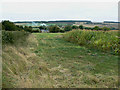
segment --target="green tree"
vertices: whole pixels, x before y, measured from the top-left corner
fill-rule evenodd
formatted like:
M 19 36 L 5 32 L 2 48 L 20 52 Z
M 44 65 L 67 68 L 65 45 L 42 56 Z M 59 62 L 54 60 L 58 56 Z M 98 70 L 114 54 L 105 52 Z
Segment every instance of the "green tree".
M 60 32 L 60 28 L 56 25 L 55 26 L 51 26 L 50 25 L 49 30 L 51 33 L 55 33 Z
M 5 28 L 3 24 L 2 26 L 2 30 L 5 30 Z
M 33 33 L 32 32 L 32 27 L 30 26 L 31 27 L 25 26 L 24 29 L 25 31 Z
M 16 25 L 12 22 L 8 21 L 2 21 L 2 24 L 5 30 L 8 31 L 16 31 L 18 29 Z
M 66 32 L 62 29 L 60 29 L 60 32 L 62 33 Z
M 79 27 L 75 25 L 74 26 L 73 24 L 72 29 L 78 29 Z
M 23 26 L 16 25 L 17 27 L 18 32 L 19 31 L 23 30 Z
M 81 26 L 80 24 L 79 29 L 82 29 L 83 31 L 84 28 L 82 24 Z
M 39 29 L 41 30 L 42 29 L 47 30 L 47 27 L 45 26 L 40 26 Z
M 92 29 L 95 30 L 100 30 L 100 27 L 98 26 L 96 26 Z
M 111 29 L 107 27 L 103 27 L 102 30 L 107 31 Z
M 64 31 L 71 31 L 72 29 L 73 28 L 69 25 L 67 25 L 66 27 L 65 25 Z

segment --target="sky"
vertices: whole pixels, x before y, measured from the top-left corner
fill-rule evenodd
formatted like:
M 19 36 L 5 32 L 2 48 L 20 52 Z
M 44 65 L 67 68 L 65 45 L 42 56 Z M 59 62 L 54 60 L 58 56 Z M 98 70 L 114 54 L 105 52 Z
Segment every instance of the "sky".
M 20 21 L 32 21 L 51 20 L 90 20 L 94 22 L 112 21 L 118 21 L 118 1 L 120 0 L 4 0 L 0 2 L 0 11 L 1 17 L 0 15 L 0 20 Z

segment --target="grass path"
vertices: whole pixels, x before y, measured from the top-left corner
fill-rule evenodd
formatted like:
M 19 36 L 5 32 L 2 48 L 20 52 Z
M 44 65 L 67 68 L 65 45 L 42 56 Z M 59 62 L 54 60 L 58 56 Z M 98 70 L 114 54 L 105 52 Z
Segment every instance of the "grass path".
M 80 88 L 97 87 L 101 88 L 110 87 L 117 87 L 117 75 L 118 69 L 117 65 L 118 57 L 108 53 L 104 53 L 99 51 L 93 50 L 88 49 L 72 43 L 64 41 L 61 37 L 61 34 L 54 34 L 46 33 L 43 33 L 39 34 L 34 34 L 36 37 L 38 41 L 38 46 L 34 52 L 35 52 L 37 56 L 38 56 L 46 63 L 48 68 L 49 68 L 50 72 L 47 72 L 50 78 L 52 78 L 53 79 L 49 82 L 54 85 L 52 86 L 54 87 L 82 87 Z

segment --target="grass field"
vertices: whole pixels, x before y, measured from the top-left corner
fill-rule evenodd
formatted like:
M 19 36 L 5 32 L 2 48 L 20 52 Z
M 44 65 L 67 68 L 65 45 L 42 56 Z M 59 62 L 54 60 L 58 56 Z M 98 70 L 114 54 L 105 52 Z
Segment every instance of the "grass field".
M 94 49 L 91 50 L 82 46 L 65 41 L 60 33 L 53 33 L 55 34 L 49 33 L 34 33 L 33 35 L 29 35 L 27 41 L 28 42 L 24 46 L 20 46 L 22 44 L 26 43 L 26 42 L 19 42 L 18 40 L 19 46 L 10 45 L 6 45 L 3 49 L 3 88 L 33 88 L 84 88 L 96 88 L 94 87 L 100 88 L 117 87 L 118 81 L 118 56 L 113 55 L 109 53 L 106 53 L 98 51 Z
M 92 87 L 113 87 L 117 87 L 117 83 L 118 67 L 117 63 L 118 61 L 118 56 L 110 55 L 112 54 L 105 53 L 95 50 L 90 50 L 82 46 L 82 47 L 76 44 L 73 44 L 69 42 L 64 41 L 61 37 L 63 35 L 59 34 L 33 34 L 36 35 L 39 43 L 39 45 L 35 53 L 39 56 L 46 62 L 48 67 L 52 72 L 49 73 L 53 80 L 55 84 L 53 84 L 55 88 L 56 87 L 79 87 L 83 88 Z

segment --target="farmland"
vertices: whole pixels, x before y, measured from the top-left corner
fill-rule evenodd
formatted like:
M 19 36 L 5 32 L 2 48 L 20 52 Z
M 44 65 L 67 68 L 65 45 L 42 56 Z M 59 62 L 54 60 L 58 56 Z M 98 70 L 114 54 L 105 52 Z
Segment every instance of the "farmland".
M 118 23 L 116 22 L 104 22 L 106 21 L 102 22 L 94 22 L 86 20 L 61 20 L 63 21 L 59 20 L 55 20 L 57 21 L 33 21 L 29 22 L 31 21 L 26 22 L 28 21 L 18 22 L 13 22 L 17 25 L 19 25 L 23 26 L 21 25 L 25 26 L 29 26 L 36 27 L 34 26 L 38 27 L 41 26 L 39 25 L 43 23 L 49 26 L 52 25 L 64 26 L 69 25 L 78 25 L 76 26 L 82 25 L 86 27 L 88 27 L 92 28 L 96 26 L 103 27 L 107 27 L 112 29 L 113 30 L 118 29 Z
M 113 31 L 109 32 L 111 31 L 107 32 L 101 31 L 92 31 L 86 30 L 88 31 L 84 30 L 74 30 L 70 32 L 68 32 L 64 35 L 64 39 L 67 41 L 68 41 L 79 44 L 80 45 L 88 47 L 93 49 L 97 49 L 103 51 L 108 51 L 116 53 L 116 54 L 120 52 L 119 50 L 120 44 L 119 46 L 119 41 L 118 32 Z
M 118 65 L 117 67 L 118 56 L 113 55 L 109 53 L 106 53 L 92 49 L 85 48 L 84 46 L 79 46 L 79 45 L 64 41 L 63 38 L 59 38 L 63 35 L 57 34 L 35 34 L 37 37 L 39 44 L 39 46 L 35 52 L 38 56 L 39 56 L 46 62 L 49 69 L 55 71 L 51 73 L 53 79 L 56 83 L 55 87 L 85 87 L 116 87 L 117 85 L 117 75 L 118 69 L 117 71 Z
M 66 34 L 56 33 L 33 33 L 28 36 L 28 42 L 17 42 L 19 43 L 23 43 L 18 46 L 16 45 L 5 45 L 7 46 L 3 48 L 3 87 L 10 87 L 37 88 L 66 88 L 70 87 L 79 88 L 96 88 L 94 87 L 100 88 L 117 87 L 118 77 L 118 66 L 117 64 L 118 60 L 118 56 L 110 53 L 101 52 L 101 51 L 94 49 L 90 49 L 80 45 L 66 41 L 63 37 Z M 22 44 L 25 46 L 20 46 Z
M 89 2 L 83 2 L 83 0 L 65 0 L 65 2 L 58 0 L 54 1 L 52 0 L 46 1 L 30 0 L 25 0 L 17 2 L 14 0 L 5 0 L 7 1 L 2 0 L 1 5 L 2 14 L 0 22 L 0 30 L 1 28 L 0 37 L 1 43 L 0 47 L 1 51 L 0 55 L 1 57 L 1 68 L 0 87 L 4 89 L 24 89 L 39 89 L 50 88 L 57 89 L 55 88 L 62 89 L 81 89 L 87 88 L 92 90 L 93 88 L 98 89 L 120 89 L 120 72 L 119 68 L 120 60 L 119 62 L 120 54 L 120 20 L 118 10 L 120 13 L 120 8 L 118 4 L 118 0 L 110 2 L 109 0 L 105 0 L 98 2 L 94 2 L 93 0 L 89 0 Z
M 15 24 L 14 23 L 7 21 L 4 22 L 3 21 L 4 30 L 2 30 L 2 46 L 3 44 L 2 53 L 2 59 L 3 69 L 2 73 L 3 88 L 102 88 L 110 88 L 117 87 L 118 85 L 118 55 L 120 51 L 119 48 L 119 38 L 118 31 L 114 31 L 110 30 L 107 28 L 103 28 L 103 30 L 99 30 L 102 29 L 96 26 L 93 30 L 87 30 L 81 26 L 78 27 L 74 26 L 66 26 L 62 29 L 60 27 L 56 26 L 57 25 L 49 27 L 50 33 L 33 32 L 31 27 L 25 27 L 13 25 Z M 65 31 L 61 33 L 61 30 Z

